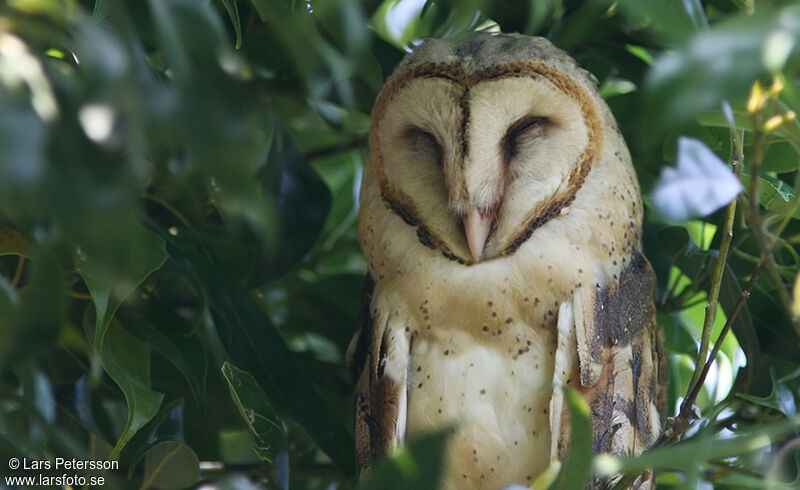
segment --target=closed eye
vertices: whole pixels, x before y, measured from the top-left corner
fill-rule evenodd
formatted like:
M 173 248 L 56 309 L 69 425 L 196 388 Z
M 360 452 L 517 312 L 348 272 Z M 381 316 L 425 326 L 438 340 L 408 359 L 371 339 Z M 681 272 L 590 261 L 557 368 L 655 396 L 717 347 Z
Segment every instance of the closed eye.
M 502 149 L 504 160 L 507 164 L 517 155 L 519 147 L 520 140 L 523 136 L 528 135 L 537 134 L 541 132 L 543 127 L 548 121 L 547 117 L 535 116 L 525 116 L 514 123 L 509 127 L 502 141 Z
M 437 164 L 441 165 L 443 152 L 441 145 L 433 134 L 417 126 L 410 126 L 406 132 L 406 139 L 411 148 L 415 151 L 426 156 L 431 156 L 435 158 Z

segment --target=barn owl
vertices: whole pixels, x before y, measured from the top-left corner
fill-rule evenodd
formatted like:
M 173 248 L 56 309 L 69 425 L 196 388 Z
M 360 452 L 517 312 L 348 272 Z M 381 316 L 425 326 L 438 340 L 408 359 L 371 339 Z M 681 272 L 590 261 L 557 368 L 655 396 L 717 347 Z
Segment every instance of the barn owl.
M 413 435 L 452 426 L 441 489 L 496 489 L 511 483 L 529 484 L 565 454 L 569 438 L 569 421 L 563 387 L 576 388 L 592 409 L 594 451 L 629 454 L 643 451 L 658 436 L 664 396 L 664 355 L 655 322 L 652 269 L 641 253 L 642 208 L 639 188 L 625 142 L 591 75 L 543 38 L 482 32 L 447 40 L 430 40 L 406 57 L 385 84 L 372 110 L 368 160 L 361 185 L 358 236 L 369 266 L 360 327 L 351 345 L 351 368 L 356 380 L 355 400 L 357 460 L 361 472 Z M 636 488 L 652 488 L 652 475 L 638 478 Z M 589 486 L 599 488 L 606 483 L 594 480 Z

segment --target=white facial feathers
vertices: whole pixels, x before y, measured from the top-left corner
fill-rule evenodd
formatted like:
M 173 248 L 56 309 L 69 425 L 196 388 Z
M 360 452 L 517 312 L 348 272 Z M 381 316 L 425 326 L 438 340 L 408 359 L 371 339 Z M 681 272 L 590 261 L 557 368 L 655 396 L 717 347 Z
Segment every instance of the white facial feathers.
M 445 78 L 424 77 L 408 80 L 390 99 L 376 129 L 387 183 L 412 201 L 406 205 L 412 206 L 419 219 L 457 254 L 478 260 L 477 253 L 485 259 L 493 258 L 511 239 L 511 235 L 530 214 L 563 189 L 578 164 L 589 139 L 580 104 L 543 76 L 511 76 L 481 81 L 469 88 Z M 468 242 L 461 222 L 474 212 L 490 217 L 490 222 L 479 247 Z

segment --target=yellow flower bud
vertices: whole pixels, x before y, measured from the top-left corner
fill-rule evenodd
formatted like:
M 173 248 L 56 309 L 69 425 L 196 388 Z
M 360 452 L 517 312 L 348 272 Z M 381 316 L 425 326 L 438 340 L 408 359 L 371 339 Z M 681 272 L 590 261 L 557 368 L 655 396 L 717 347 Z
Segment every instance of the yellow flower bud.
M 784 87 L 783 83 L 781 79 L 777 77 L 775 77 L 771 86 L 767 94 L 772 98 L 777 98 Z
M 764 132 L 770 132 L 774 130 L 781 125 L 784 121 L 784 117 L 780 115 L 776 115 L 771 117 L 765 122 L 764 127 Z
M 753 85 L 751 91 L 750 96 L 748 100 L 747 107 L 748 113 L 753 114 L 759 112 L 763 107 L 765 102 L 765 98 L 763 89 L 760 82 L 756 81 Z
M 788 111 L 783 115 L 784 122 L 788 122 L 793 121 L 796 119 L 796 113 L 793 111 Z

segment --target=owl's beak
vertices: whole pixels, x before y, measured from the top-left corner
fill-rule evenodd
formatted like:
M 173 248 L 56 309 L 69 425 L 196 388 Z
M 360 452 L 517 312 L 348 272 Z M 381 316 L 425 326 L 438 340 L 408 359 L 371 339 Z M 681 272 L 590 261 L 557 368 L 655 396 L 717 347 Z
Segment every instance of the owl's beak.
M 465 233 L 470 251 L 475 262 L 479 262 L 481 257 L 484 246 L 491 229 L 493 220 L 490 213 L 480 211 L 476 209 L 470 212 L 463 220 Z

